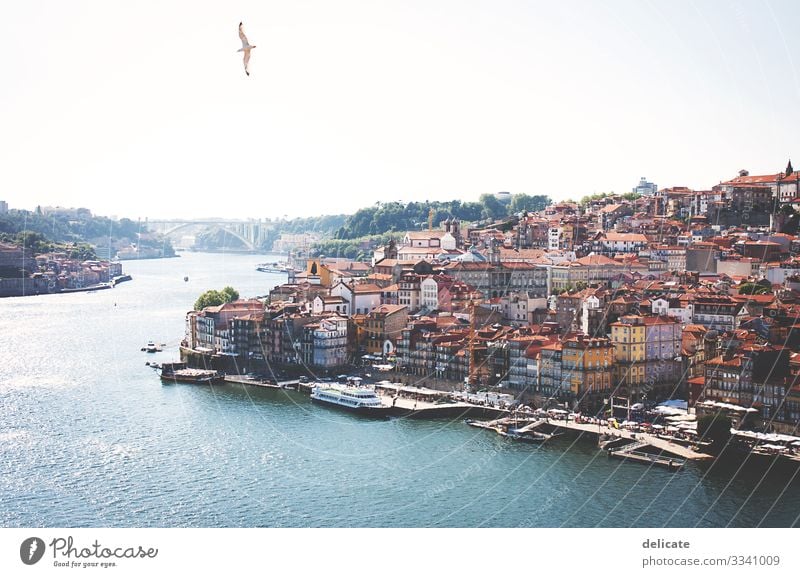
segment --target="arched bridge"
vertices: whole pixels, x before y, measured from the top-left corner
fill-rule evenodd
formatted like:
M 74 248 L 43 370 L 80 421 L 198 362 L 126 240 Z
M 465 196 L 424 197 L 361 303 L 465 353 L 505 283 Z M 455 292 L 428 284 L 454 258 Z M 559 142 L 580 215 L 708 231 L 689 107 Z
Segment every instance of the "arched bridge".
M 171 220 L 148 220 L 145 224 L 149 230 L 168 236 L 172 236 L 181 231 L 189 228 L 210 230 L 220 230 L 240 240 L 248 250 L 256 250 L 260 248 L 267 236 L 268 228 L 264 222 L 257 220 L 238 221 L 234 220 L 187 220 L 173 219 Z

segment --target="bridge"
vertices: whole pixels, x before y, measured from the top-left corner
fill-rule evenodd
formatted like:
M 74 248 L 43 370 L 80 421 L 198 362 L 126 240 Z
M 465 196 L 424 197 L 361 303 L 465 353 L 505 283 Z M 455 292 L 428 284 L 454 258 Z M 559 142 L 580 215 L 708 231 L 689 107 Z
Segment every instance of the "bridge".
M 218 230 L 226 233 L 242 242 L 246 249 L 252 251 L 259 250 L 267 237 L 270 226 L 260 220 L 223 220 L 219 219 L 185 220 L 178 219 L 152 220 L 147 219 L 144 224 L 148 230 L 159 233 L 165 236 L 174 238 L 176 234 L 190 229 L 210 231 Z

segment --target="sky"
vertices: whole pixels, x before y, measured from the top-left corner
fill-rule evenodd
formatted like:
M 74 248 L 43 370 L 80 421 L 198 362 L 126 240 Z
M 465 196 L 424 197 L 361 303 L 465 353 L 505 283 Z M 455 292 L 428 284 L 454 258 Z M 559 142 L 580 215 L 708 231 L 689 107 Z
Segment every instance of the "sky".
M 476 200 L 480 194 L 505 191 L 574 199 L 595 192 L 629 192 L 643 175 L 658 185 L 706 189 L 746 168 L 753 174 L 779 172 L 792 154 L 800 164 L 797 123 L 800 100 L 800 38 L 796 33 L 800 3 L 786 1 L 612 0 L 444 0 L 138 1 L 17 1 L 0 3 L 0 195 L 13 208 L 33 208 L 37 205 L 84 206 L 101 215 L 135 218 L 199 217 L 272 218 L 351 212 L 379 201 Z M 241 20 L 253 45 L 249 77 L 244 74 L 237 29 Z

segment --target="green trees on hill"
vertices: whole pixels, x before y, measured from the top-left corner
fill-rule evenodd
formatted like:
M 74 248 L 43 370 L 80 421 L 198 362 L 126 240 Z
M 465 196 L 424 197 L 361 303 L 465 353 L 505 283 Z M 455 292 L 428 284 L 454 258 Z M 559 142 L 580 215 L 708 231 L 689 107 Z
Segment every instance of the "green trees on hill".
M 13 234 L 5 232 L 0 232 L 0 241 L 8 243 L 24 248 L 30 255 L 35 256 L 46 253 L 53 252 L 65 252 L 69 258 L 82 261 L 87 260 L 94 260 L 97 258 L 95 250 L 92 246 L 87 243 L 81 242 L 53 242 L 47 238 L 44 234 L 27 230 Z
M 624 199 L 629 200 L 635 200 L 641 197 L 641 195 L 637 193 L 633 192 L 626 193 L 618 195 L 613 192 L 608 193 L 597 193 L 585 196 L 580 199 L 579 204 L 583 206 L 587 205 L 594 201 L 601 200 L 604 198 L 611 196 L 619 196 Z
M 510 212 L 514 214 L 522 212 L 535 212 L 543 210 L 550 204 L 551 200 L 547 195 L 530 195 L 521 193 L 513 195 L 509 208 Z
M 88 209 L 83 209 L 45 214 L 40 207 L 33 211 L 11 209 L 8 213 L 0 215 L 0 241 L 23 245 L 38 254 L 52 249 L 57 250 L 75 252 L 74 258 L 94 259 L 94 249 L 87 249 L 87 243 L 95 243 L 99 246 L 108 246 L 108 240 L 133 242 L 142 247 L 154 247 L 163 248 L 166 256 L 175 255 L 170 242 L 161 235 L 149 232 L 142 224 L 127 218 L 117 220 L 101 216 L 92 215 Z
M 228 285 L 221 290 L 207 290 L 197 299 L 194 305 L 194 310 L 198 310 L 198 311 L 210 306 L 218 306 L 239 299 L 239 292 Z
M 373 206 L 360 209 L 345 220 L 334 235 L 335 239 L 346 240 L 394 232 L 400 233 L 409 230 L 419 230 L 426 227 L 432 210 L 432 223 L 435 228 L 445 219 L 454 218 L 461 221 L 475 222 L 484 219 L 501 219 L 518 212 L 543 210 L 551 201 L 546 195 L 535 195 L 519 194 L 513 195 L 510 204 L 503 203 L 492 194 L 483 194 L 478 202 L 444 201 L 409 202 L 378 202 Z

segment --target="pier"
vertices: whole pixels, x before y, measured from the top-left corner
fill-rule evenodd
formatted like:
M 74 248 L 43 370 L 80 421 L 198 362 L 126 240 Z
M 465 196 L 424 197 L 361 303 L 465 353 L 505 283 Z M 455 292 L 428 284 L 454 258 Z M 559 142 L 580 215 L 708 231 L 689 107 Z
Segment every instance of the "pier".
M 260 379 L 257 379 L 241 375 L 227 375 L 223 378 L 225 383 L 242 384 L 267 388 L 279 389 L 282 388 L 279 384 L 272 383 L 268 381 Z
M 635 441 L 619 448 L 610 448 L 606 450 L 609 457 L 617 458 L 645 464 L 663 467 L 673 471 L 677 471 L 685 464 L 685 460 L 637 450 L 649 446 L 648 441 Z
M 516 425 L 517 430 L 524 433 L 544 429 L 548 432 L 567 430 L 598 437 L 598 442 L 603 435 L 608 438 L 599 447 L 608 452 L 609 456 L 666 467 L 676 470 L 682 467 L 687 460 L 697 461 L 712 460 L 713 456 L 653 435 L 648 433 L 634 432 L 605 426 L 550 418 L 540 418 L 511 416 L 490 421 L 467 423 L 472 426 L 494 430 L 500 432 L 509 426 Z M 656 454 L 640 451 L 643 447 L 650 447 L 660 452 Z M 521 427 L 518 426 L 520 421 L 529 421 Z
M 425 388 L 411 388 L 388 383 L 378 383 L 375 388 L 383 403 L 391 408 L 391 415 L 418 418 L 447 418 L 462 419 L 475 417 L 495 419 L 509 415 L 510 411 L 504 408 L 481 405 L 460 401 L 451 400 L 449 393 Z

